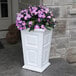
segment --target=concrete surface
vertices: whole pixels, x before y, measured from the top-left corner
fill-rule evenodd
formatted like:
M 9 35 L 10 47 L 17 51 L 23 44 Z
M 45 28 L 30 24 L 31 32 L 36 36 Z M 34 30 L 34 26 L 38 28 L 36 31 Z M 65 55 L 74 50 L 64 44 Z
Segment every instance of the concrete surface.
M 76 66 L 73 66 L 69 64 L 63 59 L 59 58 L 60 59 L 50 59 L 51 65 L 42 73 L 40 73 L 28 70 L 22 69 L 23 62 L 22 53 L 21 43 L 20 42 L 14 45 L 12 45 L 8 44 L 5 40 L 0 40 L 4 45 L 4 49 L 0 49 L 0 76 L 76 76 Z

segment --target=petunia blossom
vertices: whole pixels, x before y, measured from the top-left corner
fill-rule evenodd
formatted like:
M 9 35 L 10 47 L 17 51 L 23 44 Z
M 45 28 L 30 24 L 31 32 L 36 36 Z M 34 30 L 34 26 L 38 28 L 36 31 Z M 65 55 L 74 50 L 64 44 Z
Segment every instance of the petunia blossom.
M 17 17 L 17 20 L 20 20 L 21 18 L 22 17 Z
M 34 23 L 31 21 L 29 21 L 29 25 L 32 25 Z
M 40 28 L 39 25 L 35 25 L 34 29 L 39 29 Z
M 27 18 L 31 18 L 30 14 L 27 14 L 26 16 Z
M 51 17 L 52 16 L 48 16 L 46 17 L 50 19 Z
M 31 7 L 33 8 L 31 9 L 36 11 L 37 9 L 37 7 Z
M 38 20 L 39 23 L 41 21 L 39 17 Z
M 50 12 L 48 8 L 44 6 L 40 5 L 39 6 L 35 7 L 37 6 L 32 6 L 34 7 L 30 6 L 26 9 L 20 11 L 20 13 L 17 13 L 16 17 L 17 15 L 16 20 L 16 25 L 19 30 L 20 30 L 26 29 L 27 28 L 25 27 L 30 28 L 30 30 L 36 29 L 40 29 L 40 28 L 45 30 L 46 28 L 54 26 L 52 27 L 54 27 L 56 23 L 56 21 L 53 14 L 53 11 Z M 51 24 L 52 24 L 52 26 L 48 26 Z M 35 28 L 30 27 L 32 26 Z M 44 26 L 47 25 L 46 27 Z M 26 24 L 27 24 L 27 25 L 26 26 Z
M 18 20 L 18 23 L 22 23 L 21 19 L 19 22 Z
M 27 24 L 23 21 L 22 24 L 24 26 Z
M 23 30 L 23 28 L 21 27 L 17 28 L 20 30 Z
M 43 29 L 46 29 L 44 25 L 41 25 L 42 30 Z
M 45 18 L 46 17 L 44 13 L 42 16 L 42 18 Z
M 23 30 L 27 28 L 25 27 L 24 25 L 22 28 Z
M 27 20 L 27 16 L 25 16 L 24 19 Z

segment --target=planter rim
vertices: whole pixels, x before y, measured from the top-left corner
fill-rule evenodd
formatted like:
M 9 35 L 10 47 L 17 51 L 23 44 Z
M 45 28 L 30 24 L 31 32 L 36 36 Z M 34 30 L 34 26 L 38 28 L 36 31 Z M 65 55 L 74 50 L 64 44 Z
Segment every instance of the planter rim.
M 29 32 L 41 32 L 52 31 L 54 29 L 49 30 L 45 29 L 47 30 L 41 29 L 35 29 L 32 31 Z M 29 27 L 28 29 L 20 30 L 23 31 L 29 31 Z

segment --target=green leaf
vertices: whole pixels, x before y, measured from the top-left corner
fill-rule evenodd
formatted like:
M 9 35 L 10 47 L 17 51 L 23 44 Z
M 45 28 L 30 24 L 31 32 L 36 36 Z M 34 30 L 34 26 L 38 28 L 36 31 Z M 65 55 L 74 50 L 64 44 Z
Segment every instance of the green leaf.
M 30 31 L 34 30 L 34 25 L 32 25 L 29 30 Z
M 53 29 L 50 27 L 46 27 L 46 29 L 51 30 Z
M 44 25 L 48 26 L 50 24 L 46 22 L 46 24 Z

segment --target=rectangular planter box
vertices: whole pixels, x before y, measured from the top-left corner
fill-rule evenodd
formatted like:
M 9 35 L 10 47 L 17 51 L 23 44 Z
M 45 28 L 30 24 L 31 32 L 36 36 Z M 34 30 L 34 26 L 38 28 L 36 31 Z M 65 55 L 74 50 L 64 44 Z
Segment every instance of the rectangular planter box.
M 49 56 L 51 44 L 52 34 L 52 30 L 50 31 L 46 30 L 46 31 L 42 29 L 37 29 L 37 30 L 29 32 L 28 30 L 22 30 L 21 32 L 22 42 L 23 52 L 24 64 L 23 68 L 25 69 L 34 70 L 32 71 L 42 72 L 50 65 L 49 60 Z

